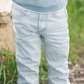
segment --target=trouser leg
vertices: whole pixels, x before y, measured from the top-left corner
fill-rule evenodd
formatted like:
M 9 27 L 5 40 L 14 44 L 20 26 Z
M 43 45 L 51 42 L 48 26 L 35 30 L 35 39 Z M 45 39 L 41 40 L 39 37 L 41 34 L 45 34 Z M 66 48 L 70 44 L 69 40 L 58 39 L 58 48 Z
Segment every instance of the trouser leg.
M 42 31 L 43 37 L 44 35 L 43 42 L 43 47 L 45 55 L 47 61 L 48 69 L 48 74 L 49 84 L 70 84 L 69 77 L 68 79 L 69 75 L 68 61 L 69 51 L 69 38 L 70 40 L 69 36 L 69 32 L 68 27 L 67 20 L 66 16 L 64 19 L 62 18 L 59 19 L 55 17 L 52 15 L 50 18 L 50 15 L 47 19 L 47 27 Z
M 68 61 L 67 58 L 68 60 L 69 47 L 68 38 L 65 39 L 61 41 L 54 42 L 53 40 L 51 41 L 47 38 L 45 38 L 43 43 L 44 47 L 44 52 L 46 57 L 48 68 L 48 72 L 49 84 L 69 84 L 69 78 L 68 80 L 69 72 L 68 65 Z
M 14 4 L 13 5 L 13 9 L 12 13 L 13 15 L 12 19 L 15 37 L 15 41 L 16 47 L 15 51 L 17 52 L 15 52 L 17 67 L 18 75 L 17 84 L 39 84 L 39 68 L 41 56 L 41 36 L 37 33 L 38 27 L 38 14 L 30 12 L 29 10 L 22 10 L 24 9 L 19 6 Z
M 69 74 L 68 63 L 69 47 L 69 41 L 68 32 L 67 32 L 64 34 L 63 35 L 61 31 L 59 34 L 54 34 L 56 33 L 51 34 L 47 37 L 44 37 L 43 44 L 44 48 L 44 52 L 46 57 L 48 68 L 48 72 L 49 84 L 69 84 L 69 79 L 68 78 Z
M 18 38 L 17 37 L 19 35 L 16 35 L 16 59 L 17 64 L 18 76 L 17 84 L 39 84 L 39 69 L 41 54 L 41 38 L 38 34 L 30 32 L 27 32 L 29 33 L 25 36 L 22 36 Z

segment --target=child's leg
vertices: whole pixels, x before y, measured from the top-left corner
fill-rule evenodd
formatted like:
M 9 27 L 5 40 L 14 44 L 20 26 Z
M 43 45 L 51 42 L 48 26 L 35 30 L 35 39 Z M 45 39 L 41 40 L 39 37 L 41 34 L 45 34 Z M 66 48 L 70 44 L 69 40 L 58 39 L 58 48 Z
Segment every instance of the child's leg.
M 16 60 L 17 64 L 18 76 L 17 84 L 39 84 L 39 68 L 41 56 L 41 36 L 37 33 L 38 27 L 38 15 L 27 11 L 20 9 L 17 5 L 16 7 L 13 3 L 13 8 L 12 13 L 13 11 L 12 15 L 13 15 L 12 19 L 15 36 L 16 46 Z
M 67 19 L 67 12 L 65 8 L 62 8 L 62 9 L 56 12 L 57 13 L 48 14 L 47 19 L 47 27 L 40 33 L 44 36 L 43 41 L 43 47 L 47 62 L 48 68 L 48 72 L 49 84 L 70 84 L 70 82 L 68 78 L 69 76 L 68 62 L 69 50 L 69 33 Z

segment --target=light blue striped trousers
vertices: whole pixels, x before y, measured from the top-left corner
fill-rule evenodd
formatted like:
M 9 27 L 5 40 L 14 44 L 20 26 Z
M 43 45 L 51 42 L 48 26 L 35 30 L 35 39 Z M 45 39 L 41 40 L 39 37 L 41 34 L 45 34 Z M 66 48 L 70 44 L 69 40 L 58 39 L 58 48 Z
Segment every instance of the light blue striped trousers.
M 68 16 L 66 6 L 61 9 L 57 11 L 51 12 L 38 12 L 26 9 L 18 5 L 13 2 L 12 7 L 12 19 L 14 32 L 15 36 L 16 50 L 15 50 L 17 66 L 18 73 L 18 77 L 17 84 L 39 84 L 39 67 L 41 59 L 41 44 L 43 41 L 43 48 L 45 55 L 47 63 L 48 69 L 48 76 L 49 84 L 70 84 L 69 77 L 68 59 L 69 55 L 69 39 L 70 41 L 69 34 L 68 24 L 67 22 Z

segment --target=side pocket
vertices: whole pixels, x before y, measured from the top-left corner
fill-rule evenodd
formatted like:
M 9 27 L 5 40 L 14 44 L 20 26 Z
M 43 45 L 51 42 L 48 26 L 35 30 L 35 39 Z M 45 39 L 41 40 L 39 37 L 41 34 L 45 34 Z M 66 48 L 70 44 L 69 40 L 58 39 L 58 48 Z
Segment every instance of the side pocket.
M 12 4 L 12 17 L 14 18 L 18 18 L 18 19 L 25 15 L 26 14 L 24 14 L 22 9 L 18 8 L 19 7 L 14 4 Z
M 66 6 L 56 12 L 54 15 L 55 19 L 60 20 L 68 18 L 67 17 L 67 11 Z

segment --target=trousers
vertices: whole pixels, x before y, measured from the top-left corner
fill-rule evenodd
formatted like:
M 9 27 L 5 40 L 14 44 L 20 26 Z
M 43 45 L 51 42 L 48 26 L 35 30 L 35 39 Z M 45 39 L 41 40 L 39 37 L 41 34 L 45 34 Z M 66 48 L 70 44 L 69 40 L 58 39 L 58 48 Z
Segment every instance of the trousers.
M 68 61 L 69 53 L 69 39 L 70 41 L 68 25 L 67 18 L 68 20 L 68 15 L 67 11 L 66 6 L 62 8 L 59 10 L 52 12 L 38 12 L 27 9 L 24 8 L 20 6 L 13 2 L 12 5 L 12 19 L 13 27 L 15 38 L 15 51 L 16 59 L 15 59 L 17 63 L 18 77 L 17 84 L 39 84 L 39 69 L 41 58 L 41 44 L 43 41 L 43 48 L 45 56 L 47 62 L 48 70 L 48 76 L 49 84 L 70 84 L 69 77 L 68 79 L 69 75 Z

